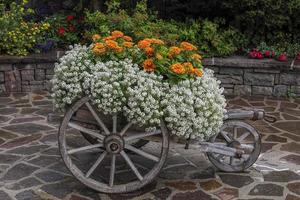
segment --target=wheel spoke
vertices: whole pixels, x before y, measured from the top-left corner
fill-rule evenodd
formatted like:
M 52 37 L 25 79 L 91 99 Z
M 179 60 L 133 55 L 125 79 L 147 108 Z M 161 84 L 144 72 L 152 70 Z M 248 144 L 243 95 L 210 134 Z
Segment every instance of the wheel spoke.
M 67 153 L 70 155 L 78 152 L 87 150 L 95 148 L 102 147 L 102 144 L 93 144 L 95 145 L 90 145 L 74 149 L 69 150 Z
M 247 149 L 245 150 L 253 151 L 254 150 L 254 146 L 250 144 L 241 144 L 242 149 Z
M 109 135 L 110 133 L 106 126 L 105 125 L 99 117 L 98 114 L 97 114 L 89 103 L 90 102 L 87 102 L 85 103 L 88 108 L 98 123 L 104 131 L 106 135 Z
M 229 133 L 225 131 L 220 131 L 220 132 L 223 137 L 228 143 L 232 141 L 230 137 L 229 136 L 228 137 Z
M 110 173 L 109 186 L 112 187 L 113 187 L 114 182 L 115 170 L 116 155 L 114 154 L 112 154 L 111 162 Z
M 115 134 L 117 133 L 117 115 L 115 115 L 112 117 L 113 121 L 113 128 L 112 133 Z
M 237 134 L 238 128 L 239 127 L 235 126 L 233 128 L 233 138 L 236 139 L 237 138 Z
M 120 135 L 123 136 L 126 132 L 133 124 L 131 121 L 130 123 L 129 123 L 121 130 Z
M 155 156 L 145 152 L 132 146 L 128 144 L 127 145 L 126 143 L 125 148 L 138 154 L 144 157 L 157 162 L 159 161 L 159 158 Z
M 100 133 L 91 129 L 86 128 L 75 123 L 71 122 L 69 122 L 68 125 L 70 127 L 85 133 L 95 137 L 101 140 L 101 142 L 104 138 L 104 136 L 100 134 Z
M 240 142 L 241 142 L 245 139 L 250 135 L 250 132 L 246 132 L 244 133 L 238 138 L 236 139 Z
M 93 165 L 88 171 L 85 176 L 88 177 L 92 174 L 97 167 L 103 160 L 107 154 L 107 153 L 105 150 L 99 157 Z
M 131 160 L 124 151 L 121 151 L 120 153 L 125 160 L 126 162 L 135 174 L 140 181 L 144 180 L 143 179 L 142 175 L 140 173 Z
M 154 135 L 160 134 L 162 132 L 159 130 L 152 132 L 147 132 L 135 134 L 133 134 L 130 136 L 128 136 L 124 138 L 125 142 L 134 140 L 138 139 L 142 139 L 142 138 Z

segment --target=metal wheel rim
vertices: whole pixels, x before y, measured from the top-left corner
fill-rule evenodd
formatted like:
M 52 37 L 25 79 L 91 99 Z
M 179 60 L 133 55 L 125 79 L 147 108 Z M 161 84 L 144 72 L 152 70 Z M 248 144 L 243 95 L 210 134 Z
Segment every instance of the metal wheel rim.
M 220 170 L 226 172 L 241 172 L 245 170 L 254 164 L 258 158 L 260 154 L 261 150 L 261 139 L 260 135 L 253 126 L 250 125 L 242 121 L 234 120 L 229 120 L 225 122 L 223 126 L 228 126 L 226 127 L 235 126 L 239 126 L 244 128 L 247 129 L 254 138 L 255 139 L 254 148 L 246 162 L 234 166 L 227 163 L 222 162 L 215 157 L 213 153 L 209 152 L 208 151 L 207 155 L 212 164 Z M 210 139 L 210 142 L 214 143 L 217 137 L 220 133 L 219 133 L 215 135 Z
M 81 182 L 87 186 L 91 188 L 100 192 L 109 193 L 121 193 L 133 191 L 141 188 L 152 181 L 155 178 L 162 168 L 166 160 L 169 146 L 169 136 L 164 121 L 161 122 L 161 129 L 162 141 L 161 154 L 159 160 L 151 170 L 144 176 L 142 181 L 137 180 L 129 183 L 119 185 L 115 185 L 111 187 L 107 184 L 102 183 L 90 178 L 86 178 L 82 172 L 73 164 L 71 159 L 68 155 L 65 134 L 66 136 L 66 129 L 71 118 L 74 113 L 84 104 L 90 100 L 88 97 L 84 97 L 73 104 L 66 112 L 60 127 L 59 130 L 59 147 L 62 158 L 65 164 L 70 171 L 74 176 L 76 178 Z

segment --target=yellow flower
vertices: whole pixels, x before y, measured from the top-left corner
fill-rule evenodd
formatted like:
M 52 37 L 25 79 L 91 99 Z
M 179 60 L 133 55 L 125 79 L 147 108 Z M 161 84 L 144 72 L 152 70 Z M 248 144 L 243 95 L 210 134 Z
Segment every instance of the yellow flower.
M 143 67 L 145 71 L 150 72 L 154 71 L 155 70 L 155 66 L 152 59 L 146 59 L 143 63 Z
M 162 60 L 163 58 L 161 54 L 157 53 L 156 52 L 156 57 L 158 60 Z
M 179 63 L 174 63 L 176 64 L 172 64 L 170 68 L 172 69 L 170 70 L 177 74 L 184 74 L 185 73 L 185 69 L 183 65 Z
M 99 34 L 94 34 L 92 37 L 92 39 L 94 42 L 99 40 L 101 37 Z
M 106 52 L 106 48 L 104 44 L 102 43 L 96 43 L 93 48 L 92 50 L 94 54 L 99 55 L 100 55 Z
M 105 43 L 108 48 L 115 49 L 118 47 L 118 43 L 116 41 L 110 40 L 106 40 Z
M 193 45 L 191 43 L 185 42 L 181 42 L 180 47 L 185 50 L 189 51 L 193 51 L 198 49 Z
M 119 46 L 117 46 L 114 50 L 118 53 L 119 53 L 123 52 L 123 48 Z
M 171 58 L 175 55 L 176 55 L 180 54 L 181 50 L 179 47 L 174 46 L 170 47 L 170 48 L 169 52 L 168 57 Z
M 192 63 L 188 62 L 184 62 L 186 63 L 183 63 L 183 65 L 185 68 L 187 72 L 187 73 L 192 74 L 194 71 L 194 65 L 193 67 Z

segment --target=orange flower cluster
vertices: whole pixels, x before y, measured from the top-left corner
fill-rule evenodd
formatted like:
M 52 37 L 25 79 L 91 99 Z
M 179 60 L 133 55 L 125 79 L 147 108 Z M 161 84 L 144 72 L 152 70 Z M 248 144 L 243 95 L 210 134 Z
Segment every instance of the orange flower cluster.
M 191 75 L 195 75 L 199 77 L 200 77 L 204 74 L 203 73 L 200 69 L 196 68 L 191 64 L 193 63 L 187 62 L 183 63 L 176 63 L 171 65 L 170 67 L 171 71 L 175 73 L 180 75 L 181 74 L 185 74 L 187 73 Z
M 151 46 L 154 44 L 162 45 L 165 43 L 162 40 L 154 38 L 146 38 L 138 42 L 138 46 L 139 48 L 144 50 L 147 56 L 150 57 L 154 55 L 154 47 Z
M 175 55 L 179 55 L 181 53 L 181 49 L 179 47 L 173 46 L 171 48 L 170 46 L 168 57 L 171 58 Z
M 146 59 L 143 63 L 143 67 L 145 71 L 149 72 L 153 72 L 155 70 L 155 66 L 152 59 Z
M 125 48 L 131 48 L 135 45 L 134 44 L 131 37 L 124 35 L 124 33 L 120 31 L 116 30 L 111 32 L 111 35 L 103 38 L 101 38 L 101 36 L 97 34 L 93 35 L 93 37 L 92 38 L 95 43 L 93 48 L 92 50 L 95 55 L 101 55 L 105 53 L 109 50 L 112 50 L 117 53 L 121 53 L 123 52 Z
M 188 42 L 181 42 L 180 46 L 183 50 L 190 51 L 196 51 L 197 49 L 197 47 L 196 47 L 190 43 Z

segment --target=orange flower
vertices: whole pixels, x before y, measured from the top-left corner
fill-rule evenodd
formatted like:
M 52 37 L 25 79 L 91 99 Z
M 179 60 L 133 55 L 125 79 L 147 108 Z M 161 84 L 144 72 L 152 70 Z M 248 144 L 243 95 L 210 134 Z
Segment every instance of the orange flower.
M 179 47 L 174 46 L 170 47 L 170 52 L 169 50 L 170 54 L 175 55 L 176 55 L 180 54 L 181 50 Z
M 145 71 L 150 72 L 154 71 L 155 67 L 155 66 L 152 59 L 146 59 L 143 63 L 143 67 Z
M 128 48 L 129 48 L 133 47 L 133 43 L 131 42 L 124 42 L 123 45 L 124 46 Z
M 198 60 L 202 60 L 202 56 L 198 54 L 194 54 L 190 57 L 193 59 Z
M 144 49 L 146 54 L 148 55 L 146 56 L 152 56 L 154 53 L 154 49 L 151 47 L 147 47 Z
M 119 38 L 124 36 L 124 33 L 120 31 L 116 30 L 112 32 L 111 31 L 111 36 L 116 37 L 114 38 Z
M 99 55 L 103 54 L 104 52 L 105 54 L 106 49 L 104 45 L 105 44 L 100 43 L 96 43 L 93 48 L 92 50 L 94 54 Z
M 150 38 L 152 39 L 149 39 L 151 43 L 158 44 L 159 44 L 163 45 L 164 43 L 162 40 L 154 38 Z
M 190 73 L 190 74 L 194 72 L 194 68 L 192 64 L 193 63 L 188 62 L 184 62 L 186 63 L 183 63 L 183 65 L 188 73 Z
M 156 53 L 156 59 L 161 60 L 163 59 L 162 55 L 158 53 Z
M 118 43 L 112 40 L 106 40 L 105 43 L 108 48 L 115 49 L 118 47 Z
M 193 71 L 195 72 L 193 72 L 196 76 L 201 77 L 203 76 L 203 71 L 197 68 L 193 68 L 195 69 Z
M 92 39 L 94 42 L 100 39 L 102 37 L 98 34 L 94 34 L 92 37 Z
M 102 40 L 106 41 L 111 40 L 115 40 L 116 38 L 112 36 L 107 36 L 109 37 L 106 37 Z
M 146 49 L 145 48 L 150 46 L 150 42 L 146 39 L 142 40 L 138 42 L 138 47 L 142 49 Z
M 132 38 L 129 36 L 124 36 L 123 39 L 128 42 L 132 42 Z
M 177 74 L 184 74 L 185 73 L 185 69 L 183 65 L 179 63 L 174 63 L 176 64 L 172 64 L 170 68 L 172 69 L 170 70 Z
M 181 42 L 180 47 L 185 50 L 190 51 L 197 50 L 197 48 L 193 45 L 191 43 L 185 42 Z

